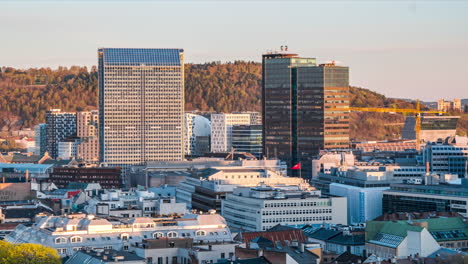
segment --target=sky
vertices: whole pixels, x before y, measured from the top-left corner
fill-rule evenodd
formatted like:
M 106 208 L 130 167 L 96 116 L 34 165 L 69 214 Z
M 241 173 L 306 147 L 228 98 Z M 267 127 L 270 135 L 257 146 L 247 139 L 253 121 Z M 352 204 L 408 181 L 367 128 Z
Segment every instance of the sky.
M 187 0 L 159 1 L 63 0 L 59 1 L 25 0 L 0 0 L 0 66 L 9 66 L 21 68 L 81 65 L 91 66 L 97 64 L 97 47 L 173 48 L 184 48 L 186 62 L 199 63 L 214 61 L 231 61 L 238 60 L 261 61 L 261 54 L 271 50 L 279 50 L 280 45 L 287 45 L 290 51 L 305 57 L 315 57 L 320 62 L 336 61 L 340 65 L 350 66 L 350 85 L 371 89 L 391 97 L 429 100 L 463 98 L 468 98 L 468 1 L 416 1 L 406 0 L 392 1 L 312 0 L 292 1 L 242 0 L 238 1 L 218 0 L 205 1 Z

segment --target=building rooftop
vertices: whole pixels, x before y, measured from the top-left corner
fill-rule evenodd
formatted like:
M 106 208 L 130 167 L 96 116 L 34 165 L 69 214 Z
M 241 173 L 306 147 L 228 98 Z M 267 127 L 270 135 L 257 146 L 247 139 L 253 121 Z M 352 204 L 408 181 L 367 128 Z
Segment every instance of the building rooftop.
M 65 262 L 65 264 L 95 264 L 106 263 L 121 262 L 125 263 L 126 261 L 134 263 L 141 260 L 141 263 L 145 263 L 145 259 L 134 254 L 129 252 L 124 251 L 120 251 L 105 249 L 107 250 L 98 250 L 88 251 L 84 250 L 78 251 Z
M 181 66 L 181 58 L 180 54 L 183 53 L 183 49 L 152 49 L 130 48 L 103 48 L 99 50 L 103 52 L 103 59 L 105 65 L 117 65 L 138 66 L 142 65 L 151 66 Z
M 468 197 L 468 188 L 462 184 L 451 184 L 429 185 L 425 185 L 403 184 L 392 184 L 390 191 L 394 192 L 413 193 L 419 193 L 429 195 L 455 196 L 456 197 Z

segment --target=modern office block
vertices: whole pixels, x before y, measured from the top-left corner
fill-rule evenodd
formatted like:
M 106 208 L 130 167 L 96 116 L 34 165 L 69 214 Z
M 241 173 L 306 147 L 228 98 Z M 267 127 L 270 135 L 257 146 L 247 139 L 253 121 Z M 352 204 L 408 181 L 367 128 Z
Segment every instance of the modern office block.
M 206 138 L 209 138 L 211 133 L 211 126 L 210 122 L 207 118 L 200 115 L 195 114 L 191 113 L 185 113 L 185 155 L 196 156 L 200 156 L 208 152 L 209 152 L 209 139 L 207 142 Z
M 77 150 L 77 158 L 87 162 L 95 162 L 99 161 L 99 149 L 98 126 L 98 122 L 99 116 L 97 110 L 91 110 L 93 111 L 81 112 L 77 112 L 77 137 L 79 137 L 81 142 L 80 143 Z
M 250 125 L 252 118 L 249 113 L 241 114 L 233 114 L 221 113 L 219 114 L 211 114 L 211 152 L 216 153 L 224 153 L 232 151 L 232 125 Z
M 333 63 L 317 65 L 315 58 L 300 58 L 297 54 L 277 53 L 263 54 L 262 73 L 262 110 L 264 153 L 267 157 L 273 157 L 287 161 L 289 167 L 302 161 L 302 177 L 310 177 L 311 169 L 310 165 L 312 158 L 318 154 L 320 150 L 326 149 L 349 148 L 349 142 L 349 91 L 349 71 L 348 67 L 337 66 Z
M 99 64 L 99 124 L 100 160 L 110 165 L 125 167 L 129 165 L 142 164 L 148 161 L 167 161 L 182 160 L 184 155 L 184 73 L 183 69 L 184 57 L 182 49 L 148 49 L 102 48 L 98 50 Z
M 47 150 L 47 125 L 43 123 L 42 123 L 40 124 L 39 124 L 34 127 L 35 135 L 35 144 L 36 148 L 34 152 L 35 155 L 39 155 L 42 156 Z
M 58 157 L 58 143 L 71 136 L 76 136 L 76 113 L 72 112 L 63 112 L 59 109 L 52 109 L 46 112 L 46 121 L 47 127 L 46 131 L 47 135 L 47 150 L 49 153 L 50 157 L 54 158 L 54 159 Z
M 263 149 L 262 142 L 262 125 L 234 125 L 232 128 L 232 147 L 238 152 L 245 152 L 250 153 L 257 157 L 257 158 L 261 158 Z

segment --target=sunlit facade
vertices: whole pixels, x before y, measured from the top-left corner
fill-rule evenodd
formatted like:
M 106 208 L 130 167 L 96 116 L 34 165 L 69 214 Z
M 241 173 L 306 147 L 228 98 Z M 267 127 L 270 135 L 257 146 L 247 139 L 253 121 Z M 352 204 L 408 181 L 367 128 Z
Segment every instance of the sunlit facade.
M 184 112 L 184 57 L 182 49 L 129 49 L 103 48 L 98 50 L 99 64 L 99 106 L 100 160 L 108 164 L 122 166 L 136 164 L 142 164 L 148 161 L 167 161 L 182 160 L 184 152 L 184 126 L 183 122 Z

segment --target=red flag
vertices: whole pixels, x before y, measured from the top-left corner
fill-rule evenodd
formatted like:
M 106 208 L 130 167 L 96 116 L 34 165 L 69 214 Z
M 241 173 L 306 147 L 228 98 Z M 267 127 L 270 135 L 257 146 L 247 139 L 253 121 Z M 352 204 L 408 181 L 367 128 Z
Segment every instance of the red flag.
M 301 162 L 298 163 L 291 168 L 291 169 L 296 170 L 297 169 L 301 169 Z

